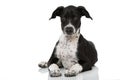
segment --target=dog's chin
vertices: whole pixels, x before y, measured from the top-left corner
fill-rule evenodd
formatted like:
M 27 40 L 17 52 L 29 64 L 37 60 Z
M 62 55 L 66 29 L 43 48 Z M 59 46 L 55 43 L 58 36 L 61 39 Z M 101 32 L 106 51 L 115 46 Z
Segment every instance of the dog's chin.
M 70 34 L 64 33 L 65 36 L 70 38 L 71 37 L 77 36 L 77 34 L 76 33 L 72 33 Z
M 69 37 L 74 35 L 76 33 L 69 33 L 69 34 L 65 32 L 62 33 L 67 37 L 68 36 Z
M 67 36 L 73 36 L 75 34 L 73 33 L 69 34 L 64 34 Z
M 66 33 L 68 32 L 63 31 L 63 33 L 65 36 L 70 38 L 71 37 L 75 37 L 80 35 L 80 29 L 78 29 L 78 30 L 71 33 Z
M 78 38 L 80 35 L 80 33 L 76 32 L 75 33 L 71 33 L 71 34 L 64 33 L 65 37 L 69 39 L 72 38 Z

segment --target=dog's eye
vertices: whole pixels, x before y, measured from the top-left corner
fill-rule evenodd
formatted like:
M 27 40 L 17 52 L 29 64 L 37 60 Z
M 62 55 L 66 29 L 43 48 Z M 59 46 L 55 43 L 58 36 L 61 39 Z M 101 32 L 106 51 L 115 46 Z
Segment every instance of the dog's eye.
M 66 19 L 67 18 L 62 18 L 60 19 L 64 22 Z

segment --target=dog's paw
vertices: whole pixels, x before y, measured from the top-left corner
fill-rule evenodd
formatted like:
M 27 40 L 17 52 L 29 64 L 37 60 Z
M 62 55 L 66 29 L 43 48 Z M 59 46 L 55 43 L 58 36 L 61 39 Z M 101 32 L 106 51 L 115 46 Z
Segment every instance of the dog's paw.
M 78 64 L 73 65 L 68 71 L 67 69 L 64 75 L 67 77 L 70 77 L 75 76 L 81 72 L 82 70 L 82 66 Z
M 48 62 L 41 62 L 37 65 L 42 68 L 46 68 L 48 66 L 47 63 Z
M 58 77 L 62 75 L 60 71 L 61 70 L 52 70 L 54 71 L 49 71 L 51 77 Z
M 77 75 L 76 71 L 74 70 L 66 70 L 64 75 L 67 77 L 72 77 Z
M 62 75 L 59 68 L 56 64 L 53 64 L 49 66 L 49 73 L 51 77 L 58 77 Z

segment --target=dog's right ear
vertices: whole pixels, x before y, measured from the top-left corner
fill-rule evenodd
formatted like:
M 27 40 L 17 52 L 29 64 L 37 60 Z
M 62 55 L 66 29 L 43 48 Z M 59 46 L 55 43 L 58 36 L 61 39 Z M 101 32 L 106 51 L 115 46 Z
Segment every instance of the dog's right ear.
M 64 8 L 65 7 L 61 6 L 57 8 L 52 14 L 51 18 L 48 20 L 54 19 L 52 18 L 56 18 L 56 16 L 61 16 L 62 13 Z

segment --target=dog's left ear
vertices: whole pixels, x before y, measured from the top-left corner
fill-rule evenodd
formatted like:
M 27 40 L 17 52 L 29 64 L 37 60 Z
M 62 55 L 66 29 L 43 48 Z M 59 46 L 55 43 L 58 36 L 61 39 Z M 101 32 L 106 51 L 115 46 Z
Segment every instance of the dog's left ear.
M 80 6 L 78 6 L 77 9 L 81 15 L 81 17 L 84 16 L 86 16 L 86 18 L 91 18 L 89 19 L 93 20 L 89 13 L 85 8 L 86 7 Z
M 61 6 L 57 8 L 52 14 L 51 18 L 48 20 L 55 18 L 57 17 L 55 16 L 61 16 L 62 13 L 64 8 L 65 7 Z

